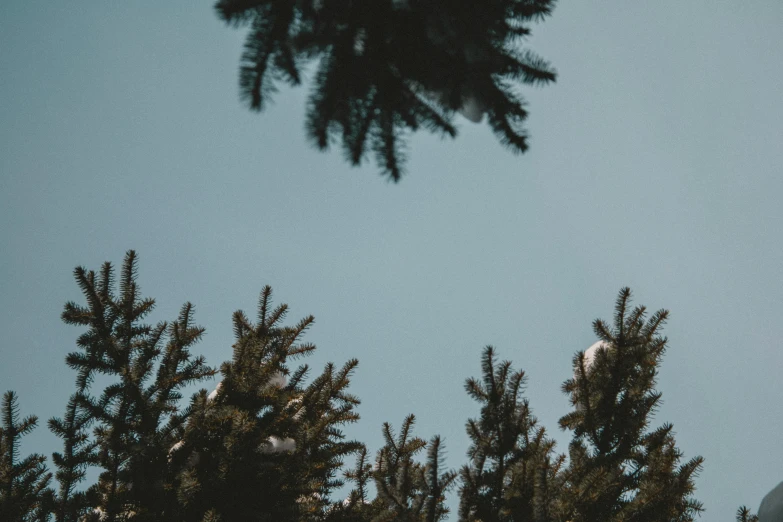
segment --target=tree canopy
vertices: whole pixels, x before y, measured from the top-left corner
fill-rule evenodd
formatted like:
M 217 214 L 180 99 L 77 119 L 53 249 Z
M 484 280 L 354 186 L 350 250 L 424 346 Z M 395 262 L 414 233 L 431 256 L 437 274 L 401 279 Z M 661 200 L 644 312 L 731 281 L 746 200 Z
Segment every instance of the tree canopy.
M 294 363 L 316 349 L 302 338 L 313 321 L 311 316 L 286 326 L 287 305 L 273 305 L 271 288 L 262 289 L 254 321 L 241 310 L 233 313 L 234 339 L 231 358 L 215 370 L 192 351 L 205 330 L 194 323 L 194 306 L 186 302 L 175 320 L 152 325 L 144 322 L 156 303 L 139 292 L 136 253 L 128 252 L 118 278 L 109 262 L 97 273 L 80 267 L 73 273 L 87 303 L 66 302 L 62 320 L 83 329 L 65 363 L 75 372 L 75 391 L 67 403 L 64 417 L 49 420 L 49 428 L 63 441 L 63 451 L 52 454 L 58 488 L 54 490 L 44 455 L 19 455 L 20 439 L 37 425 L 36 417 L 20 418 L 17 394 L 5 393 L 0 421 L 0 517 L 10 522 L 164 522 L 270 521 L 279 522 L 438 522 L 448 517 L 447 493 L 456 489 L 459 499 L 458 520 L 465 522 L 691 522 L 704 509 L 693 493 L 703 458 L 683 459 L 670 424 L 651 425 L 662 396 L 655 382 L 668 342 L 660 333 L 669 313 L 663 309 L 648 316 L 645 307 L 631 308 L 629 288 L 619 292 L 612 322 L 595 321 L 592 328 L 600 341 L 590 353 L 578 352 L 572 360 L 574 377 L 562 384 L 573 408 L 560 419 L 560 428 L 572 434 L 566 453 L 559 453 L 552 437 L 536 418 L 525 394 L 525 374 L 488 347 L 483 350 L 480 377 L 466 379 L 465 390 L 479 404 L 478 416 L 465 424 L 471 442 L 466 463 L 459 471 L 445 467 L 443 439 L 436 435 L 427 440 L 414 435 L 415 416 L 408 415 L 398 428 L 384 422 L 381 431 L 383 444 L 372 457 L 365 443 L 347 438 L 345 427 L 358 421 L 358 398 L 348 390 L 359 361 L 351 359 L 340 366 L 330 363 L 314 376 L 307 365 Z M 216 375 L 221 379 L 211 394 L 202 388 L 183 404 L 182 388 Z M 753 522 L 757 518 L 744 506 L 737 511 L 738 522 Z M 95 483 L 83 484 L 90 468 L 101 471 Z

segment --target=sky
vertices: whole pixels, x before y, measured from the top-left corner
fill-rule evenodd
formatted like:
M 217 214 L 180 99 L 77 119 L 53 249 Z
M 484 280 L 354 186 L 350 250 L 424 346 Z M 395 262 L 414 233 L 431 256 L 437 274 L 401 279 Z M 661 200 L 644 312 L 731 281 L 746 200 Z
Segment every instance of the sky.
M 741 5 L 723 0 L 560 2 L 551 17 L 534 27 L 529 46 L 557 67 L 557 84 L 523 89 L 529 106 L 530 151 L 518 156 L 499 145 L 487 126 L 458 118 L 459 136 L 453 141 L 418 132 L 408 140 L 407 174 L 398 185 L 385 180 L 372 160 L 355 169 L 344 162 L 339 148 L 323 154 L 309 145 L 303 128 L 308 87 L 282 88 L 263 114 L 249 112 L 238 99 L 237 70 L 245 32 L 221 24 L 208 1 L 128 2 L 11 0 L 0 2 L 0 330 L 0 390 L 17 390 L 23 414 L 38 414 L 41 423 L 22 448 L 47 454 L 60 448 L 44 421 L 63 412 L 75 375 L 63 363 L 81 331 L 59 320 L 65 301 L 83 301 L 71 273 L 77 265 L 97 270 L 105 260 L 120 266 L 127 249 L 138 251 L 141 292 L 158 300 L 151 321 L 175 319 L 182 303 L 190 301 L 207 333 L 196 349 L 214 366 L 231 357 L 233 310 L 254 311 L 261 287 L 272 285 L 276 302 L 290 304 L 290 323 L 312 313 L 317 320 L 306 338 L 320 348 L 307 362 L 316 371 L 329 361 L 361 360 L 351 388 L 362 400 L 361 421 L 347 432 L 378 450 L 384 421 L 399 425 L 409 412 L 417 416 L 416 435 L 445 437 L 449 467 L 466 463 L 465 421 L 480 411 L 462 389 L 466 378 L 479 375 L 481 348 L 490 344 L 529 376 L 526 394 L 536 415 L 566 452 L 569 437 L 556 423 L 570 408 L 560 385 L 572 375 L 571 358 L 595 342 L 591 321 L 611 318 L 617 291 L 630 285 L 636 304 L 672 311 L 665 331 L 670 341 L 657 384 L 664 398 L 653 425 L 671 422 L 686 460 L 701 454 L 706 460 L 695 494 L 707 507 L 702 520 L 732 520 L 740 504 L 756 509 L 763 495 L 783 479 L 783 395 L 780 305 L 783 301 L 783 151 L 782 1 L 758 0 Z

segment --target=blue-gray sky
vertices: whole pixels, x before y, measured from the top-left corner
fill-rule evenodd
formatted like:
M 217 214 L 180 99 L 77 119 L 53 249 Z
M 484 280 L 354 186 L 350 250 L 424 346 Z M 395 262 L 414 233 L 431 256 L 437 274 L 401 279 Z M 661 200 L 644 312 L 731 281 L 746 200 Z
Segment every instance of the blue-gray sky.
M 707 459 L 696 496 L 707 504 L 706 520 L 731 520 L 740 503 L 756 508 L 763 495 L 783 478 L 783 395 L 780 305 L 783 299 L 783 178 L 782 2 L 758 0 L 740 6 L 729 1 L 561 2 L 550 19 L 536 26 L 529 45 L 555 65 L 559 73 L 557 85 L 527 90 L 531 150 L 517 157 L 498 144 L 487 127 L 462 120 L 456 142 L 419 134 L 410 139 L 408 173 L 398 186 L 384 181 L 372 161 L 359 168 L 348 167 L 338 150 L 320 154 L 305 141 L 303 118 L 307 88 L 283 89 L 262 115 L 248 112 L 238 101 L 236 75 L 244 34 L 217 21 L 210 2 L 54 2 L 10 0 L 0 3 L 0 330 L 0 391 L 16 389 L 24 412 L 37 414 L 43 422 L 24 448 L 49 453 L 58 447 L 44 426 L 46 417 L 61 415 L 74 378 L 62 361 L 80 331 L 59 322 L 64 302 L 82 299 L 70 273 L 77 264 L 97 269 L 105 259 L 120 265 L 126 249 L 139 252 L 141 289 L 159 303 L 153 319 L 174 319 L 183 301 L 192 301 L 208 334 L 198 348 L 214 366 L 231 356 L 231 314 L 237 307 L 253 311 L 261 286 L 272 284 L 277 301 L 291 304 L 291 321 L 312 313 L 317 320 L 308 337 L 320 347 L 311 365 L 361 359 L 352 389 L 363 399 L 361 422 L 349 432 L 378 449 L 381 423 L 417 414 L 419 436 L 444 435 L 451 467 L 462 465 L 467 444 L 463 422 L 479 412 L 461 388 L 466 377 L 478 374 L 481 348 L 490 343 L 529 375 L 528 392 L 535 412 L 566 450 L 568 435 L 557 430 L 557 419 L 569 409 L 559 385 L 571 375 L 572 354 L 593 344 L 592 319 L 610 318 L 618 289 L 631 285 L 637 303 L 673 312 L 666 331 L 671 341 L 658 381 L 664 400 L 655 422 L 673 422 L 686 459 L 701 453 Z

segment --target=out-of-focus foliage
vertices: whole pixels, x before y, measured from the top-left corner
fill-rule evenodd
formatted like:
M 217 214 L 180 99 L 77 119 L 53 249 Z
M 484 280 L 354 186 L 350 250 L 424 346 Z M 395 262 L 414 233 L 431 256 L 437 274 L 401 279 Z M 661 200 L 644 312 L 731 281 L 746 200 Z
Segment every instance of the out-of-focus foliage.
M 516 152 L 524 152 L 528 145 L 523 123 L 528 114 L 518 87 L 522 84 L 544 84 L 555 81 L 555 69 L 522 44 L 530 32 L 530 24 L 551 14 L 555 0 L 218 0 L 216 7 L 219 17 L 231 25 L 249 27 L 239 74 L 240 94 L 252 110 L 262 110 L 280 80 L 294 86 L 303 82 L 302 67 L 314 61 L 318 61 L 307 110 L 306 123 L 308 135 L 317 147 L 324 150 L 334 141 L 340 140 L 347 160 L 356 165 L 371 151 L 385 174 L 395 182 L 401 178 L 405 135 L 421 128 L 453 137 L 458 133 L 452 118 L 457 110 L 474 122 L 482 120 L 484 113 L 499 140 Z

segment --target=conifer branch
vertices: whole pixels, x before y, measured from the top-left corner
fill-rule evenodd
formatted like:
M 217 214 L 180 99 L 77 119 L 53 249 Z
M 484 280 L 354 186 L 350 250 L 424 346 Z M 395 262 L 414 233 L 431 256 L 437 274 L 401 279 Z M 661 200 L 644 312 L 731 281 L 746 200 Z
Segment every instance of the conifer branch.
M 255 1 L 247 0 L 219 0 L 215 6 L 219 17 L 232 26 L 249 26 L 239 72 L 240 95 L 252 111 L 261 111 L 275 90 L 274 80 L 282 79 L 295 86 L 301 82 L 299 64 L 316 59 L 319 63 L 307 109 L 306 122 L 308 136 L 320 150 L 327 149 L 331 140 L 340 137 L 347 161 L 358 166 L 368 149 L 373 151 L 384 174 L 393 181 L 399 181 L 403 173 L 403 136 L 422 127 L 449 137 L 457 136 L 451 117 L 457 109 L 476 122 L 488 111 L 490 125 L 501 141 L 518 153 L 527 150 L 527 137 L 522 125 L 527 115 L 522 98 L 512 90 L 512 84 L 545 84 L 555 81 L 556 74 L 551 65 L 528 49 L 520 49 L 522 37 L 530 35 L 530 24 L 550 15 L 554 1 L 494 0 L 470 4 L 438 1 L 431 3 L 381 1 L 355 4 L 316 0 Z

